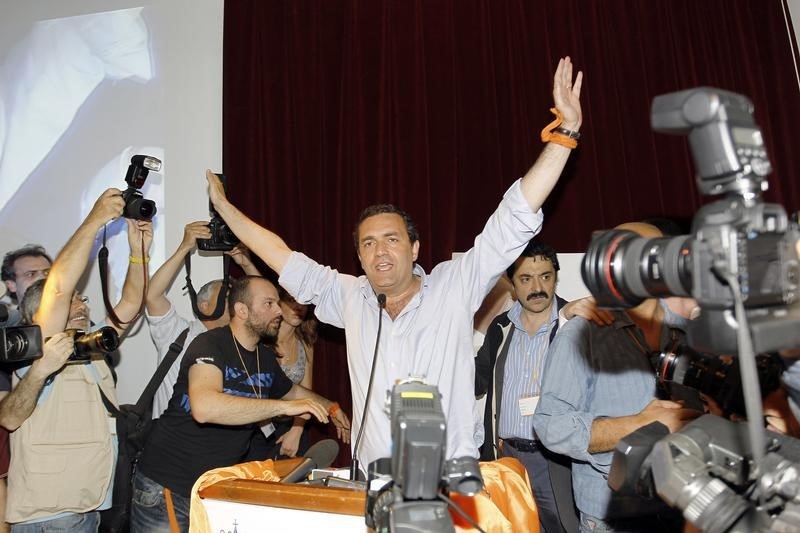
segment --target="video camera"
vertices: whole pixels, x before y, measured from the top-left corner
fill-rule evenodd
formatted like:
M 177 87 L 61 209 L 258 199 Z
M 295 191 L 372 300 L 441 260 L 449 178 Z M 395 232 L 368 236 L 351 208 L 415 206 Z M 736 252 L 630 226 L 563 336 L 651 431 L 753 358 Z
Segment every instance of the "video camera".
M 753 104 L 745 96 L 710 88 L 698 88 L 655 97 L 650 120 L 655 131 L 688 135 L 692 154 L 698 172 L 697 183 L 702 194 L 726 194 L 723 199 L 706 205 L 694 216 L 691 235 L 648 239 L 623 231 L 615 230 L 594 234 L 582 264 L 582 279 L 601 307 L 614 308 L 634 307 L 647 297 L 693 296 L 702 309 L 701 316 L 693 322 L 688 331 L 689 345 L 700 351 L 735 355 L 738 349 L 730 277 L 740 284 L 755 353 L 763 353 L 800 345 L 800 310 L 797 305 L 799 271 L 796 247 L 800 232 L 790 226 L 785 210 L 780 205 L 763 203 L 759 194 L 767 189 L 766 177 L 771 170 L 760 131 L 753 120 Z
M 366 525 L 378 533 L 393 532 L 455 532 L 454 525 L 441 495 L 451 491 L 471 496 L 483 488 L 483 482 L 477 460 L 469 456 L 445 461 L 446 443 L 446 425 L 441 403 L 441 396 L 436 387 L 425 384 L 418 380 L 408 380 L 393 386 L 390 398 L 392 449 L 390 472 L 386 468 L 389 458 L 380 459 L 371 463 L 368 470 L 368 488 L 365 516 Z M 379 490 L 372 490 L 374 481 L 382 474 L 391 474 L 391 480 Z
M 123 193 L 123 198 L 125 202 L 125 206 L 123 212 L 123 217 L 138 220 L 151 220 L 156 213 L 157 209 L 154 201 L 144 198 L 140 190 L 144 185 L 150 170 L 151 171 L 159 172 L 162 164 L 160 160 L 154 157 L 145 155 L 134 155 L 131 160 L 125 179 L 128 187 Z
M 624 437 L 616 447 L 608 480 L 609 486 L 618 493 L 652 498 L 656 493 L 668 504 L 682 510 L 684 517 L 702 531 L 716 533 L 729 532 L 796 531 L 800 523 L 800 447 L 799 441 L 773 433 L 768 446 L 769 450 L 760 466 L 753 464 L 751 450 L 744 423 L 736 423 L 711 415 L 704 415 L 671 434 L 665 425 L 654 422 Z
M 0 327 L 0 362 L 5 364 L 32 361 L 42 356 L 42 340 L 41 331 L 39 326 L 34 325 L 32 326 L 22 326 Z
M 29 363 L 43 356 L 43 346 L 41 330 L 37 324 L 28 326 L 0 327 L 0 364 Z M 119 338 L 117 332 L 113 327 L 105 326 L 89 333 L 78 329 L 67 329 L 66 333 L 73 338 L 74 349 L 73 353 L 69 358 L 69 362 L 84 362 L 90 360 L 93 355 L 109 353 L 117 349 L 119 345 Z
M 218 213 L 211 202 L 209 200 L 209 211 L 211 216 L 208 226 L 211 233 L 211 238 L 207 239 L 196 239 L 198 249 L 206 251 L 231 251 L 240 241 Z M 226 181 L 226 177 L 222 174 L 216 173 L 224 188 L 227 192 Z

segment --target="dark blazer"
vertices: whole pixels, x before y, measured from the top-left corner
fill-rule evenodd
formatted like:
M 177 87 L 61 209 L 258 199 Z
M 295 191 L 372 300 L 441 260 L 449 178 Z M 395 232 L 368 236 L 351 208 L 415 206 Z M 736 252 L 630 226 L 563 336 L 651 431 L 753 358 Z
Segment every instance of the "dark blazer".
M 514 330 L 506 312 L 499 315 L 490 323 L 482 346 L 479 350 L 475 360 L 476 369 L 475 376 L 475 392 L 476 398 L 486 394 L 486 407 L 484 415 L 484 424 L 485 432 L 484 443 L 479 451 L 481 460 L 487 461 L 496 459 L 497 434 L 495 430 L 495 421 L 500 418 L 504 368 L 510 342 Z M 567 304 L 566 300 L 556 296 L 557 311 Z M 558 329 L 558 323 L 549 336 L 551 343 Z
M 505 363 L 514 329 L 507 312 L 499 315 L 490 323 L 484 342 L 475 359 L 476 368 L 475 389 L 476 398 L 486 393 L 486 407 L 484 413 L 485 439 L 480 451 L 480 460 L 489 461 L 496 459 L 497 441 L 495 422 L 500 417 Z M 568 456 L 558 455 L 543 448 L 542 452 L 548 462 L 548 470 L 561 524 L 568 533 L 577 532 L 579 528 L 579 521 L 573 498 L 571 476 L 571 460 Z M 556 295 L 556 303 L 558 311 L 569 302 Z M 549 341 L 552 341 L 558 329 L 558 322 L 551 332 Z

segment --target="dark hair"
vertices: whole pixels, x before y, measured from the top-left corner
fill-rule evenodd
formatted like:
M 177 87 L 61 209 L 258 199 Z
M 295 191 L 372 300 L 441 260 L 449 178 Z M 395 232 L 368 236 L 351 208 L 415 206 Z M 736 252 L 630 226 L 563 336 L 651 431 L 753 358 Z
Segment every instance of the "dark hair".
M 419 240 L 419 234 L 416 225 L 408 213 L 401 209 L 391 204 L 376 204 L 368 207 L 363 210 L 356 224 L 353 234 L 355 249 L 359 250 L 359 229 L 362 222 L 367 218 L 381 214 L 398 214 L 404 221 L 409 239 L 412 244 Z
M 318 338 L 317 328 L 318 322 L 313 313 L 313 305 L 309 304 L 302 304 L 307 306 L 307 312 L 305 317 L 299 327 L 295 329 L 295 334 L 302 343 L 307 346 L 313 346 Z M 296 302 L 295 298 L 286 291 L 282 286 L 278 286 L 278 292 L 280 301 L 292 301 Z
M 15 280 L 16 276 L 14 269 L 14 263 L 19 259 L 25 257 L 43 257 L 52 265 L 53 261 L 42 245 L 28 244 L 20 248 L 6 253 L 3 259 L 2 266 L 0 273 L 0 278 L 5 281 Z
M 19 305 L 19 310 L 22 316 L 24 323 L 29 324 L 33 324 L 33 319 L 35 314 L 40 306 L 46 279 L 40 279 L 31 284 L 26 291 Z
M 560 268 L 556 252 L 553 248 L 548 245 L 532 240 L 531 240 L 524 249 L 519 258 L 536 257 L 543 257 L 551 262 L 555 271 L 558 272 Z M 516 260 L 507 268 L 506 273 L 509 279 L 512 279 L 518 265 L 518 261 Z
M 241 302 L 250 307 L 253 299 L 249 289 L 250 282 L 255 279 L 265 279 L 259 276 L 247 275 L 236 279 L 231 282 L 228 292 L 227 301 L 228 309 L 230 317 L 233 318 L 235 314 L 234 306 L 236 302 Z

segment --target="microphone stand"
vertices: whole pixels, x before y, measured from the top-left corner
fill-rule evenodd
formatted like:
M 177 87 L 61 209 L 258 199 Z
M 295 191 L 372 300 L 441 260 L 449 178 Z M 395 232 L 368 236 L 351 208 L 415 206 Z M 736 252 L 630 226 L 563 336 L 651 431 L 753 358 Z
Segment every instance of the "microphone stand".
M 361 438 L 366 424 L 369 402 L 372 390 L 376 363 L 379 345 L 382 323 L 383 310 L 386 304 L 386 295 L 380 292 L 377 296 L 379 308 L 379 316 L 378 327 L 372 362 L 368 387 L 362 417 L 360 428 L 353 448 L 353 453 L 352 462 L 350 470 L 350 480 L 356 481 L 359 468 L 359 462 L 357 458 L 357 454 Z

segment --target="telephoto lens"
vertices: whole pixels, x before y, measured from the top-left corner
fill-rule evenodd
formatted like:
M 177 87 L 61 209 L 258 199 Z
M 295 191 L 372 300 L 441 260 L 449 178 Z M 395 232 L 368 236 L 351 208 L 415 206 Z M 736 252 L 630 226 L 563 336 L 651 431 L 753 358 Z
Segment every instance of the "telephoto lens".
M 600 307 L 621 309 L 635 307 L 645 299 L 672 296 L 690 296 L 692 287 L 692 267 L 691 236 L 647 238 L 626 230 L 610 230 L 595 233 L 583 259 L 581 274 L 584 282 Z

